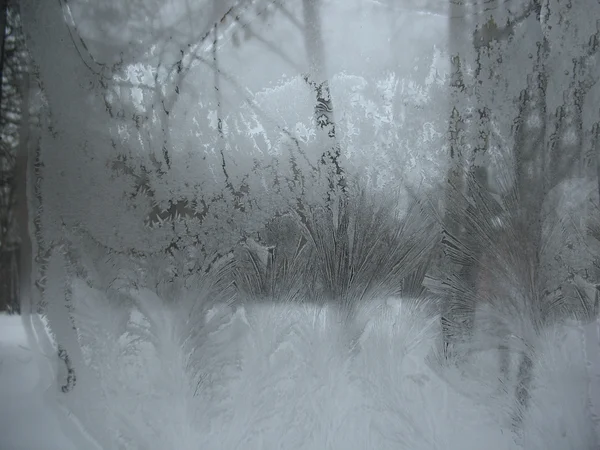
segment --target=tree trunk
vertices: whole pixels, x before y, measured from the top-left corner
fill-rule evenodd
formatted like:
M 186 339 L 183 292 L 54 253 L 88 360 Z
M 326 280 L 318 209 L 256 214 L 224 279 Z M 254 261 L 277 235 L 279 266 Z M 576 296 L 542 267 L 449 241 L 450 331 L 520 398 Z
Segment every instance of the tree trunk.
M 19 146 L 15 171 L 15 181 L 14 185 L 15 193 L 16 220 L 19 232 L 20 243 L 19 250 L 19 311 L 22 305 L 30 305 L 30 301 L 32 277 L 32 247 L 29 229 L 28 198 L 27 193 L 29 158 L 30 136 L 30 74 L 24 70 L 21 93 L 21 121 L 19 133 Z
M 317 129 L 317 144 L 324 149 L 320 162 L 327 172 L 329 185 L 328 198 L 328 203 L 339 190 L 342 194 L 346 194 L 346 177 L 341 162 L 341 149 L 337 140 L 333 105 L 327 75 L 321 26 L 321 22 L 318 9 L 320 0 L 303 0 L 305 50 L 306 48 L 310 70 L 305 80 L 316 94 L 316 100 L 314 116 Z
M 2 0 L 0 4 L 2 8 L 0 12 L 0 28 L 1 32 L 0 43 L 0 99 L 2 98 L 3 90 L 3 80 L 5 57 L 5 44 L 6 32 L 7 16 L 8 0 Z M 0 109 L 0 114 L 2 113 Z

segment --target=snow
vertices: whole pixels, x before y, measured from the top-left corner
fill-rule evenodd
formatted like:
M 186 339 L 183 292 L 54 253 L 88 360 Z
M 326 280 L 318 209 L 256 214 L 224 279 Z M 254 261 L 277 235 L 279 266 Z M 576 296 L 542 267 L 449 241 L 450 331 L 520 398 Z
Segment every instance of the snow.
M 596 323 L 582 328 L 573 324 L 549 331 L 542 339 L 535 368 L 536 383 L 533 394 L 533 404 L 521 443 L 516 441 L 506 422 L 507 397 L 497 396 L 494 402 L 489 381 L 497 371 L 495 357 L 490 351 L 473 357 L 477 370 L 447 370 L 443 379 L 425 362 L 437 340 L 437 318 L 426 317 L 418 308 L 387 302 L 371 320 L 360 350 L 353 358 L 343 357 L 344 331 L 330 308 L 257 305 L 233 312 L 224 307 L 219 314 L 213 309 L 207 317 L 205 327 L 216 321 L 205 346 L 218 350 L 217 364 L 210 367 L 213 382 L 204 385 L 200 397 L 204 410 L 197 420 L 204 426 L 192 429 L 189 408 L 177 406 L 178 385 L 169 385 L 171 378 L 162 379 L 168 396 L 148 392 L 138 402 L 150 405 L 156 425 L 155 436 L 144 436 L 146 442 L 116 448 L 170 449 L 391 449 L 530 450 L 594 449 L 598 441 L 590 433 L 594 409 L 597 417 L 599 402 L 589 396 L 590 391 L 598 393 L 598 372 L 588 378 L 589 371 L 598 371 L 600 359 Z M 37 368 L 20 317 L 1 315 L 0 326 L 0 450 L 82 450 L 94 448 L 62 410 L 40 381 L 49 375 Z
M 74 445 L 71 440 L 66 437 L 57 418 L 56 405 L 47 400 L 38 387 L 42 377 L 37 369 L 20 316 L 0 315 L 0 450 L 78 450 Z

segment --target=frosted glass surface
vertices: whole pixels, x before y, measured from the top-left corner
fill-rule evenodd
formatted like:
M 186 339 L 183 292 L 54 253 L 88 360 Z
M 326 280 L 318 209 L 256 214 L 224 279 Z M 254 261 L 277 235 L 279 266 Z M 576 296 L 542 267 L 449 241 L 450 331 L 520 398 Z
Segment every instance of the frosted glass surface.
M 61 430 L 76 448 L 129 449 L 590 449 L 598 448 L 600 231 L 600 86 L 600 3 L 596 0 L 433 1 L 387 0 L 149 0 L 20 1 L 20 13 L 42 94 L 38 141 L 30 146 L 27 201 L 32 252 L 31 295 L 22 303 L 23 322 L 39 379 L 36 386 L 60 416 Z

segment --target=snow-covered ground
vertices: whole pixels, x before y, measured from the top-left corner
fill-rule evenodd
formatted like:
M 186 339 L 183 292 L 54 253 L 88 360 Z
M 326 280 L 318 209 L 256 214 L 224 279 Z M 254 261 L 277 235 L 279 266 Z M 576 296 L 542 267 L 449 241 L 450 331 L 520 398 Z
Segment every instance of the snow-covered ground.
M 444 375 L 450 382 L 441 379 L 425 361 L 437 340 L 437 321 L 401 305 L 387 308 L 387 313 L 378 316 L 354 358 L 343 357 L 344 332 L 326 307 L 286 308 L 262 305 L 234 313 L 224 308 L 206 319 L 215 322 L 204 346 L 207 354 L 202 371 L 205 380 L 196 398 L 177 380 L 176 359 L 166 346 L 172 358 L 166 366 L 151 364 L 150 357 L 140 357 L 138 372 L 122 372 L 133 379 L 123 379 L 112 399 L 118 408 L 128 408 L 122 415 L 131 437 L 146 434 L 141 442 L 114 439 L 115 448 L 148 450 L 179 449 L 345 449 L 475 450 L 488 449 L 590 450 L 599 448 L 597 437 L 593 436 L 593 410 L 598 407 L 600 360 L 596 324 L 584 329 L 572 326 L 554 330 L 541 340 L 540 355 L 535 367 L 536 380 L 531 411 L 525 423 L 524 442 L 516 442 L 507 423 L 509 396 L 493 391 L 498 372 L 494 354 L 475 355 L 473 369 Z M 48 375 L 37 368 L 19 317 L 0 316 L 0 450 L 83 450 L 93 448 L 59 408 L 54 396 L 44 389 Z M 122 397 L 132 392 L 139 389 L 138 405 Z
M 50 401 L 38 387 L 42 377 L 37 367 L 20 317 L 1 314 L 0 319 L 0 450 L 78 450 L 69 438 L 65 436 L 57 416 L 57 406 Z

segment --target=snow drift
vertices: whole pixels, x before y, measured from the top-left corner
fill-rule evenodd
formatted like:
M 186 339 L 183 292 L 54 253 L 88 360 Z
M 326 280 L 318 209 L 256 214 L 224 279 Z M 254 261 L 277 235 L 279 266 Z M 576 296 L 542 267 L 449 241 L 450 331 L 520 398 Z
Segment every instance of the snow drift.
M 368 309 L 370 318 L 358 352 L 350 352 L 337 314 L 331 307 L 314 305 L 279 306 L 271 303 L 234 309 L 226 304 L 216 304 L 206 312 L 203 326 L 196 321 L 196 328 L 203 336 L 194 358 L 186 348 L 187 329 L 181 311 L 155 306 L 130 310 L 123 335 L 109 329 L 88 335 L 88 344 L 96 349 L 85 356 L 97 372 L 102 388 L 101 402 L 106 414 L 106 427 L 91 434 L 103 434 L 107 448 L 138 449 L 233 449 L 237 448 L 332 449 L 482 449 L 591 449 L 596 445 L 588 389 L 591 382 L 598 383 L 598 373 L 591 379 L 582 345 L 584 328 L 571 326 L 556 327 L 544 334 L 535 363 L 531 413 L 525 423 L 522 442 L 517 442 L 507 426 L 509 393 L 490 389 L 497 377 L 496 358 L 490 351 L 479 355 L 478 372 L 466 370 L 454 377 L 448 368 L 442 380 L 427 359 L 439 342 L 438 318 L 425 314 L 424 299 L 392 300 Z M 73 289 L 79 310 L 95 307 L 95 318 L 102 294 L 78 282 Z M 158 299 L 149 291 L 138 291 L 148 306 Z M 54 395 L 66 395 L 55 388 Z M 76 433 L 76 426 L 66 433 Z

